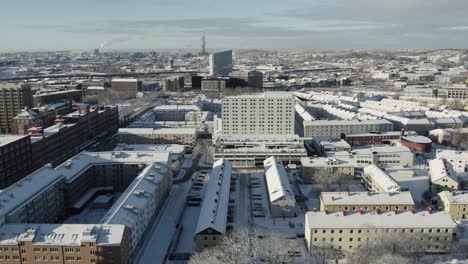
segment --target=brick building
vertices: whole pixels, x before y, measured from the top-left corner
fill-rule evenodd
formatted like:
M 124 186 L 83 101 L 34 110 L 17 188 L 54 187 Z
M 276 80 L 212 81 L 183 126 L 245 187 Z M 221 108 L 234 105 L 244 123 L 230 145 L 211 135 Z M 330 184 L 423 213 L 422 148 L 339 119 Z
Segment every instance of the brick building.
M 0 135 L 0 189 L 3 189 L 19 180 L 26 175 L 32 171 L 32 163 L 31 146 L 30 137 L 28 136 L 4 135 Z

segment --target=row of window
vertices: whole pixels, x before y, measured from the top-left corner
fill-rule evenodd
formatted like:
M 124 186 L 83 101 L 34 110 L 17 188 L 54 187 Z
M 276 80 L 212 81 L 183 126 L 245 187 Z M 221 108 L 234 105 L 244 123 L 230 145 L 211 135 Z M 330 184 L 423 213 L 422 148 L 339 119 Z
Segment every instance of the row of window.
M 437 228 L 439 229 L 384 229 L 386 233 L 391 232 L 389 231 L 393 230 L 393 232 L 409 233 L 417 232 L 424 233 L 448 233 L 450 229 L 443 229 Z M 320 231 L 319 229 L 315 229 L 314 228 L 313 233 L 317 234 L 318 233 L 326 234 L 327 233 L 334 234 L 336 230 L 334 229 L 323 229 Z M 365 230 L 359 229 L 356 230 L 352 229 L 348 229 L 350 234 L 353 234 L 355 230 L 357 232 L 356 233 L 360 234 L 365 231 L 369 234 L 371 229 L 363 229 Z M 346 231 L 342 229 L 339 230 L 337 230 L 337 233 L 342 234 Z M 380 230 L 378 229 L 373 229 L 376 234 Z

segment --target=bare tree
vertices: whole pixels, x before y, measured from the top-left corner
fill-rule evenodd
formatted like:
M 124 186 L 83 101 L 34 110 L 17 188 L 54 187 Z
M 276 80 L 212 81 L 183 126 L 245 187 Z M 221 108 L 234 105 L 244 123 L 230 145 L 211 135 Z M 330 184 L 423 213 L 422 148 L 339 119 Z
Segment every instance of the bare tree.
M 455 146 L 460 146 L 464 147 L 464 146 L 468 145 L 468 134 L 464 134 L 460 131 L 455 131 L 452 135 L 451 144 Z
M 384 234 L 377 234 L 372 236 L 357 249 L 351 253 L 347 254 L 346 258 L 349 263 L 360 263 L 364 264 L 379 263 L 383 264 L 400 263 L 421 263 L 422 257 L 426 254 L 429 238 L 427 235 L 419 233 L 386 233 Z
M 321 184 L 326 191 L 334 189 L 333 188 L 333 186 L 337 185 L 339 186 L 341 182 L 342 178 L 343 177 L 339 174 L 335 172 L 326 170 L 327 169 L 315 169 L 313 172 L 313 179 L 316 183 Z
M 269 234 L 260 236 L 257 232 L 248 230 L 241 230 L 224 237 L 218 246 L 211 248 L 205 250 L 192 256 L 189 263 L 196 264 L 225 264 L 264 263 L 276 264 L 289 263 L 301 263 L 293 256 L 299 246 L 295 240 L 287 240 L 276 234 Z

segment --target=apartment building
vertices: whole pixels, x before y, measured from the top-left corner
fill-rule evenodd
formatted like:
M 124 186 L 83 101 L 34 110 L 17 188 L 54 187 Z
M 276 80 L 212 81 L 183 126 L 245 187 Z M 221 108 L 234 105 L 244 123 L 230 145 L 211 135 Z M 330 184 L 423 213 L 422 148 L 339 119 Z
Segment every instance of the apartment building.
M 229 77 L 240 79 L 248 83 L 248 86 L 252 88 L 263 88 L 263 73 L 258 71 L 234 71 L 229 74 Z
M 320 211 L 374 211 L 378 209 L 385 211 L 392 211 L 396 210 L 401 211 L 408 211 L 414 209 L 415 204 L 410 192 L 321 192 L 320 197 Z
M 0 192 L 0 199 L 2 203 L 0 210 L 0 224 L 16 224 L 23 223 L 29 225 L 36 223 L 58 223 L 72 214 L 79 213 L 89 201 L 101 191 L 122 193 L 103 217 L 94 224 L 107 225 L 125 225 L 131 232 L 127 253 L 132 259 L 134 253 L 141 245 L 154 218 L 158 215 L 171 187 L 171 158 L 169 152 L 134 151 L 115 151 L 113 152 L 83 152 L 57 167 L 45 166 L 22 179 L 15 184 Z M 98 259 L 104 256 L 97 252 Z M 112 254 L 108 250 L 101 254 Z
M 362 180 L 365 185 L 369 191 L 378 192 L 397 192 L 401 191 L 401 187 L 392 177 L 387 174 L 380 168 L 373 164 L 364 168 L 364 174 Z
M 195 145 L 197 136 L 196 128 L 192 127 L 188 127 L 184 128 L 120 128 L 117 134 L 119 143 L 132 144 L 174 144 Z
M 131 263 L 130 259 L 131 247 L 131 230 L 124 225 L 66 224 L 7 224 L 0 227 L 0 242 L 2 246 L 0 250 L 0 263 L 55 263 L 59 264 L 74 263 L 126 264 Z
M 449 191 L 458 190 L 460 187 L 460 183 L 451 163 L 449 163 L 446 159 L 440 158 L 436 158 L 436 159 L 429 161 L 429 170 L 431 182 L 431 187 L 432 193 L 438 193 L 442 191 Z
M 196 227 L 194 238 L 196 251 L 202 251 L 203 249 L 215 246 L 221 241 L 222 237 L 226 234 L 229 199 L 232 170 L 232 164 L 228 160 L 221 159 L 214 162 L 210 175 L 209 181 L 207 185 L 200 213 Z
M 12 119 L 18 114 L 26 107 L 30 108 L 33 107 L 33 98 L 32 94 L 31 85 L 27 84 L 0 84 L 0 134 L 5 134 L 12 133 Z
M 295 209 L 296 201 L 294 193 L 292 188 L 286 171 L 281 161 L 274 157 L 270 157 L 264 161 L 264 171 L 269 202 L 270 212 L 271 217 L 295 217 Z
M 103 136 L 107 136 L 116 132 L 118 128 L 119 115 L 117 106 L 109 106 L 92 108 L 88 105 L 74 105 L 74 110 L 72 113 L 58 117 L 55 121 L 56 124 L 41 131 L 31 137 L 32 145 L 33 168 L 37 169 L 48 163 L 52 163 L 53 166 L 57 166 L 81 151 L 90 143 L 93 138 L 100 138 Z
M 141 90 L 141 82 L 136 79 L 120 79 L 116 78 L 111 80 L 111 90 L 117 93 L 121 99 L 129 99 L 136 98 L 137 93 Z
M 80 90 L 74 89 L 70 89 L 72 90 L 54 91 L 48 91 L 46 92 L 40 91 L 33 95 L 33 99 L 35 107 L 36 106 L 40 106 L 44 105 L 57 103 L 57 102 L 62 100 L 67 101 L 71 103 L 72 101 L 79 102 L 80 102 L 84 93 L 80 88 Z
M 304 182 L 309 183 L 313 183 L 314 174 L 319 170 L 325 170 L 330 172 L 348 176 L 354 177 L 354 175 L 356 164 L 353 159 L 345 158 L 335 158 L 319 157 L 315 158 L 309 157 L 302 157 L 301 160 L 301 176 Z
M 449 213 L 453 220 L 457 221 L 463 219 L 468 219 L 468 191 L 444 191 L 439 193 L 438 194 L 438 207 L 443 209 L 444 211 Z
M 253 135 L 294 135 L 295 103 L 292 93 L 286 92 L 266 92 L 262 94 L 251 94 L 235 96 L 229 96 L 222 99 L 222 133 L 224 136 Z
M 340 138 L 344 134 L 370 132 L 381 132 L 394 131 L 393 123 L 384 119 L 374 119 L 370 120 L 326 120 L 304 121 L 303 128 L 304 126 L 304 136 L 308 138 L 322 136 L 320 137 Z
M 392 211 L 388 212 L 381 212 L 378 210 L 375 212 L 346 212 L 348 211 L 330 213 L 326 212 L 307 212 L 305 216 L 305 238 L 307 249 L 311 254 L 315 248 L 331 248 L 347 252 L 351 252 L 369 241 L 383 240 L 387 236 L 410 236 L 421 243 L 421 249 L 429 253 L 445 253 L 450 251 L 451 247 L 455 224 L 449 214 L 445 212 L 432 212 L 431 210 L 418 212 L 411 211 L 405 212 Z
M 184 105 L 180 104 L 182 105 L 163 105 L 155 107 L 151 112 L 151 115 L 153 115 L 153 121 L 186 121 L 186 115 L 191 112 L 200 112 L 201 110 L 199 106 L 195 105 Z M 137 124 L 140 121 L 136 121 Z
M 457 173 L 468 173 L 468 151 L 445 150 L 444 150 L 437 150 L 436 155 L 437 158 L 442 158 L 444 159 L 452 165 L 453 170 Z
M 23 177 L 31 172 L 33 168 L 32 164 L 31 145 L 30 136 L 4 135 L 0 135 L 0 189 L 4 189 L 19 180 Z

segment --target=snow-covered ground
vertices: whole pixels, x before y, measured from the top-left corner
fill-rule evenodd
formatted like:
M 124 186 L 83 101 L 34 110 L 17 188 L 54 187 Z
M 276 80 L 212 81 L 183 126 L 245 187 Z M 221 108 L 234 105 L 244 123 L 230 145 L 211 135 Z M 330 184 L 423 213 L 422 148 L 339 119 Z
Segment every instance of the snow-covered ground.
M 178 185 L 174 185 L 167 199 L 161 212 L 153 224 L 144 243 L 136 256 L 135 263 L 139 263 L 143 264 L 150 263 L 164 263 L 165 258 L 170 246 L 171 241 L 176 231 L 176 225 L 181 213 L 183 212 L 184 208 L 190 188 L 191 182 L 188 181 Z
M 67 224 L 95 224 L 100 223 L 101 219 L 102 219 L 109 209 L 107 208 L 93 208 L 92 206 L 92 202 L 88 202 L 90 203 L 78 214 L 72 215 L 66 219 L 65 219 L 64 223 Z M 117 201 L 120 196 L 123 192 L 117 192 L 113 194 L 113 201 Z

